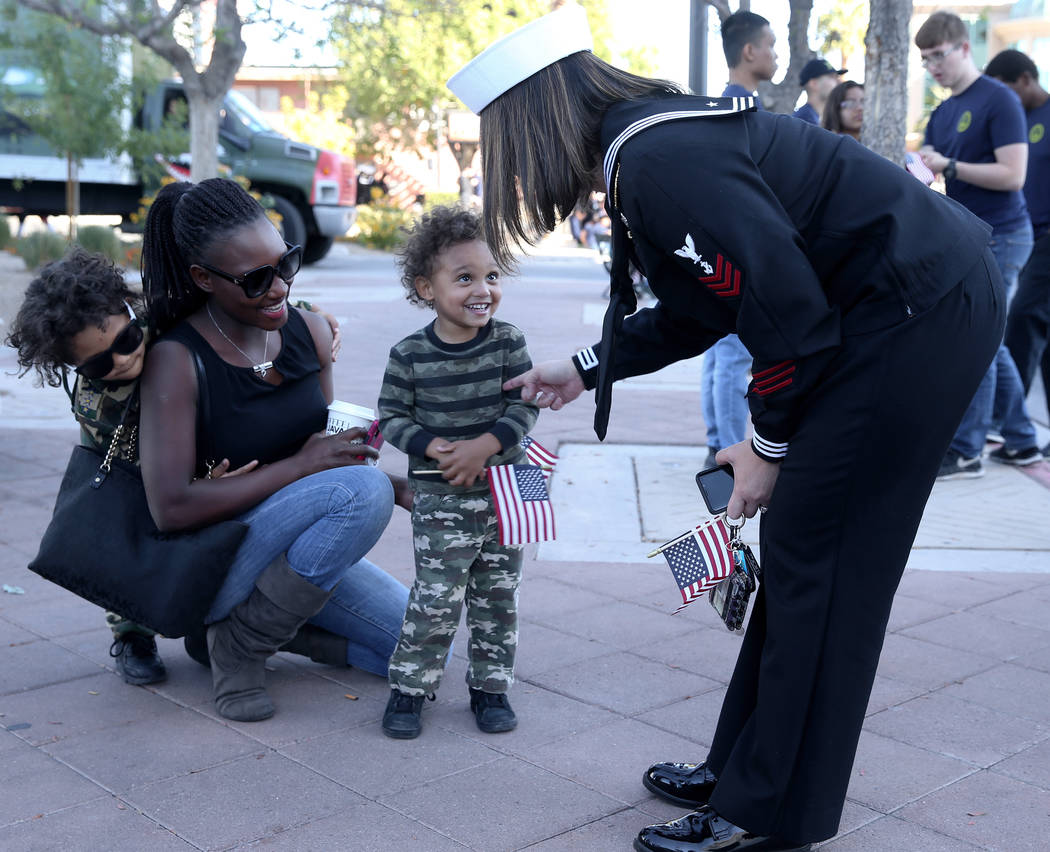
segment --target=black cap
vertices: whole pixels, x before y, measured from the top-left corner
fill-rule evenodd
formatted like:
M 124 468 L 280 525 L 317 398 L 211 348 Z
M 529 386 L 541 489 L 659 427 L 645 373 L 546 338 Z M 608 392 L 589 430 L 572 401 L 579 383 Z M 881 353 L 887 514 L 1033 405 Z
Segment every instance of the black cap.
M 828 74 L 841 75 L 846 74 L 848 69 L 835 69 L 825 58 L 815 58 L 807 62 L 800 74 L 800 85 L 804 86 L 809 80 Z

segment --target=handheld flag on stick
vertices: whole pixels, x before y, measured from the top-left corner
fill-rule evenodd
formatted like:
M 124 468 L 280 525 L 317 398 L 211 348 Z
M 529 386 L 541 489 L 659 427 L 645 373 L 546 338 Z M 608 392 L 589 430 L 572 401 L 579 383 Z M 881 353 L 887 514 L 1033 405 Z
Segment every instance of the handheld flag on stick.
M 679 611 L 731 574 L 733 568 L 733 557 L 729 549 L 730 533 L 723 519 L 719 517 L 703 524 L 662 545 L 648 555 L 652 557 L 658 553 L 662 553 L 682 594 L 683 603 L 675 612 Z
M 529 463 L 540 467 L 544 472 L 544 479 L 548 481 L 558 460 L 558 456 L 546 449 L 534 439 L 529 436 L 525 436 L 520 443 L 525 452 Z
M 555 536 L 553 512 L 546 486 L 544 470 L 532 465 L 501 465 L 487 468 L 486 473 L 494 500 L 499 528 L 501 545 L 512 545 L 553 540 Z

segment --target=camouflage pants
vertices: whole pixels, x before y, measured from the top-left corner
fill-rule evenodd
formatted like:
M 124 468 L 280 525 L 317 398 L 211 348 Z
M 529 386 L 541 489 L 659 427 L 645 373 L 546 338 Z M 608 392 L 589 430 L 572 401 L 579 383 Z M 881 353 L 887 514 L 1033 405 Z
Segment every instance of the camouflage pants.
M 467 608 L 466 622 L 470 633 L 467 686 L 493 693 L 506 693 L 512 682 L 517 639 L 517 598 L 521 575 L 522 547 L 500 545 L 495 509 L 489 494 L 465 495 L 415 494 L 412 519 L 417 578 L 411 590 L 399 641 L 389 663 L 390 686 L 414 696 L 436 692 L 465 601 Z
M 139 633 L 148 637 L 152 637 L 157 635 L 154 630 L 126 619 L 122 616 L 114 612 L 107 611 L 105 615 L 106 621 L 116 639 L 120 638 L 127 633 Z

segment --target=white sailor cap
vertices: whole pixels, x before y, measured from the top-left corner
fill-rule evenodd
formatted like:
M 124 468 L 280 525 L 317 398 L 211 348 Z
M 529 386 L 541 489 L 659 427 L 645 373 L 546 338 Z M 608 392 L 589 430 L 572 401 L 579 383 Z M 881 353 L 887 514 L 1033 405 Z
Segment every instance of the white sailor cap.
M 576 3 L 568 3 L 558 9 L 524 25 L 491 45 L 468 63 L 449 79 L 447 86 L 473 113 L 478 113 L 503 93 L 549 65 L 571 54 L 593 49 L 593 41 L 584 9 Z

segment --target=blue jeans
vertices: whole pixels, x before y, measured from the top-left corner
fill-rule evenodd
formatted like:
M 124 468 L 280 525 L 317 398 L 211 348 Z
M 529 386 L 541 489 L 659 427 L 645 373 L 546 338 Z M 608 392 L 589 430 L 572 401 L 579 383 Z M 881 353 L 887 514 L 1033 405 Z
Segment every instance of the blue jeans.
M 994 422 L 998 425 L 1007 449 L 1014 451 L 1036 446 L 1036 433 L 1025 406 L 1025 393 L 1018 370 L 1005 345 L 1001 344 L 969 407 L 951 444 L 951 448 L 965 458 L 976 458 L 981 455 L 988 430 Z M 1012 231 L 994 233 L 989 245 L 1003 278 L 1007 296 L 1011 292 L 1032 250 L 1033 236 L 1030 222 Z
M 701 368 L 701 400 L 702 412 L 707 428 L 707 448 L 717 451 L 746 439 L 749 410 L 747 399 L 748 372 L 753 359 L 736 334 L 731 334 L 716 342 L 703 356 Z
M 314 585 L 334 591 L 326 606 L 308 621 L 348 639 L 347 663 L 386 678 L 389 659 L 397 642 L 408 597 L 407 587 L 363 558 L 380 537 L 392 514 L 393 490 L 388 477 L 376 468 L 364 465 L 335 468 L 308 476 L 282 489 L 239 517 L 250 528 L 205 621 L 209 624 L 227 617 L 231 609 L 249 596 L 259 575 L 280 553 L 286 553 L 291 568 Z

